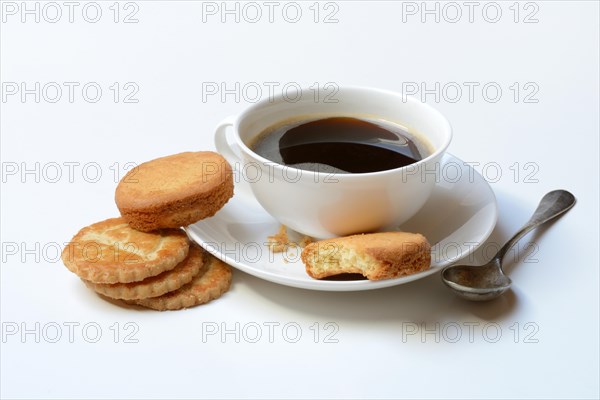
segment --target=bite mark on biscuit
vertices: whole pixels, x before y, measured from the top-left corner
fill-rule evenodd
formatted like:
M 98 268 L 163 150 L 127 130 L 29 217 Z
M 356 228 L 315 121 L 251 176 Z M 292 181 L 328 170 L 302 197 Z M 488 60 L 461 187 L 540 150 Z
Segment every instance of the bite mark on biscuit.
M 389 279 L 408 275 L 428 269 L 431 261 L 431 248 L 424 235 L 402 232 L 380 233 L 357 235 L 319 241 L 308 245 L 303 251 L 301 257 L 306 267 L 306 272 L 313 278 L 320 279 L 336 275 L 350 273 L 358 273 L 370 280 Z

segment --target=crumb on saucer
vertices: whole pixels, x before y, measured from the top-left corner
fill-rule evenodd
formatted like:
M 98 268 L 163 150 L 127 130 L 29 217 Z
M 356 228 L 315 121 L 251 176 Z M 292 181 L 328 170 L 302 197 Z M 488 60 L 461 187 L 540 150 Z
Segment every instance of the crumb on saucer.
M 287 233 L 287 229 L 285 225 L 281 224 L 277 233 L 273 235 L 267 237 L 267 245 L 272 253 L 281 253 L 285 251 L 289 247 L 304 247 L 313 242 L 312 238 L 306 235 L 301 238 L 299 242 L 294 242 L 290 241 Z

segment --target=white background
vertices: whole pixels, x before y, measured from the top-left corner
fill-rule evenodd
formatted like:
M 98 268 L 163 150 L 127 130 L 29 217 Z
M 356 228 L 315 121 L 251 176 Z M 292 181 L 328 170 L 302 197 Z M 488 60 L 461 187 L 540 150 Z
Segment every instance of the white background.
M 301 19 L 293 24 L 294 10 L 278 2 L 270 23 L 267 5 L 259 2 L 263 18 L 252 24 L 256 11 L 238 3 L 239 14 L 221 16 L 221 7 L 192 1 L 128 3 L 98 2 L 102 15 L 95 24 L 95 7 L 79 1 L 69 22 L 68 7 L 58 2 L 63 18 L 52 24 L 57 9 L 39 2 L 40 20 L 23 12 L 21 3 L 2 2 L 1 55 L 2 258 L 1 279 L 1 394 L 3 398 L 51 398 L 332 397 L 381 398 L 484 397 L 599 398 L 598 122 L 599 12 L 598 2 L 477 3 L 470 17 L 468 7 L 459 1 L 460 19 L 456 7 L 430 1 L 426 6 L 441 14 L 422 14 L 423 3 L 363 2 L 320 3 L 317 23 L 312 2 L 300 3 Z M 183 311 L 162 313 L 121 308 L 96 296 L 62 265 L 55 252 L 83 226 L 118 214 L 113 198 L 115 186 L 126 165 L 181 151 L 211 149 L 214 126 L 223 118 L 246 108 L 257 94 L 241 90 L 259 85 L 268 97 L 266 82 L 276 82 L 279 93 L 284 85 L 364 85 L 399 91 L 425 85 L 416 95 L 442 111 L 452 123 L 455 137 L 448 151 L 466 161 L 476 162 L 494 189 L 499 205 L 499 222 L 489 241 L 501 244 L 527 220 L 543 194 L 558 187 L 570 190 L 579 199 L 575 207 L 553 225 L 527 237 L 520 245 L 537 244 L 536 254 L 524 253 L 509 269 L 515 285 L 503 298 L 487 304 L 471 304 L 454 297 L 441 283 L 439 273 L 411 284 L 370 292 L 330 293 L 288 288 L 236 272 L 231 290 L 215 303 Z M 102 96 L 93 104 L 80 89 L 90 81 L 102 87 Z M 203 90 L 214 83 L 233 90 L 239 81 L 238 95 L 209 95 Z M 40 97 L 10 93 L 23 82 L 29 90 L 40 81 Z M 207 326 L 235 330 L 239 322 L 239 334 L 205 336 Z M 126 103 L 122 97 L 137 87 L 136 103 Z M 54 93 L 52 81 L 62 86 L 62 97 L 53 103 Z M 77 82 L 72 103 L 65 82 Z M 282 332 L 283 325 L 303 329 L 296 344 L 294 329 Z M 257 325 L 262 327 L 262 338 L 252 344 Z M 103 330 L 96 343 L 89 343 L 98 327 Z M 117 81 L 121 97 L 115 102 L 113 85 Z M 337 325 L 332 344 L 324 339 Z M 268 323 L 277 324 L 269 341 Z M 337 23 L 323 23 L 330 12 Z M 475 85 L 472 99 L 465 82 Z M 122 22 L 129 14 L 137 23 Z M 503 13 L 494 24 L 497 7 Z M 457 100 L 455 86 L 464 89 Z

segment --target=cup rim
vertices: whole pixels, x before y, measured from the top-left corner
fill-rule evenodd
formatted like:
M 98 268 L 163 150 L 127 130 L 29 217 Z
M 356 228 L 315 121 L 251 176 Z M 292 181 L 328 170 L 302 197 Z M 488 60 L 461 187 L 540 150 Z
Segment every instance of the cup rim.
M 390 90 L 364 86 L 340 86 L 339 90 L 350 90 L 376 92 L 383 94 L 397 97 L 402 96 L 408 102 L 424 107 L 427 111 L 440 117 L 443 126 L 443 130 L 447 133 L 444 143 L 428 156 L 414 163 L 402 167 L 374 172 L 352 173 L 337 173 L 319 172 L 307 170 L 281 164 L 263 157 L 256 153 L 245 144 L 241 139 L 239 135 L 239 124 L 242 119 L 256 110 L 262 107 L 267 103 L 274 103 L 283 99 L 283 94 L 279 94 L 274 97 L 261 100 L 246 109 L 236 116 L 233 127 L 236 133 L 235 140 L 242 151 L 256 160 L 273 168 L 278 171 L 288 170 L 297 171 L 301 174 L 305 173 L 322 178 L 328 177 L 334 174 L 336 178 L 350 179 L 401 173 L 413 168 L 418 167 L 439 157 L 444 154 L 452 141 L 453 135 L 451 124 L 445 116 L 438 110 L 432 106 L 419 100 L 413 96 Z M 306 87 L 302 87 L 301 90 L 310 90 Z

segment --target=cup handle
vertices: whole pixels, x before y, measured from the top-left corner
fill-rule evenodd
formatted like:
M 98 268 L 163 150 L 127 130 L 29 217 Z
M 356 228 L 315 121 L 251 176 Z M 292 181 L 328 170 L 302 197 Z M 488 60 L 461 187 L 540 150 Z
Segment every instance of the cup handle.
M 235 120 L 235 116 L 228 116 L 217 125 L 215 133 L 214 140 L 217 152 L 221 154 L 230 164 L 233 168 L 237 164 L 241 163 L 242 158 L 237 144 L 231 145 L 227 139 L 227 128 L 233 127 Z

